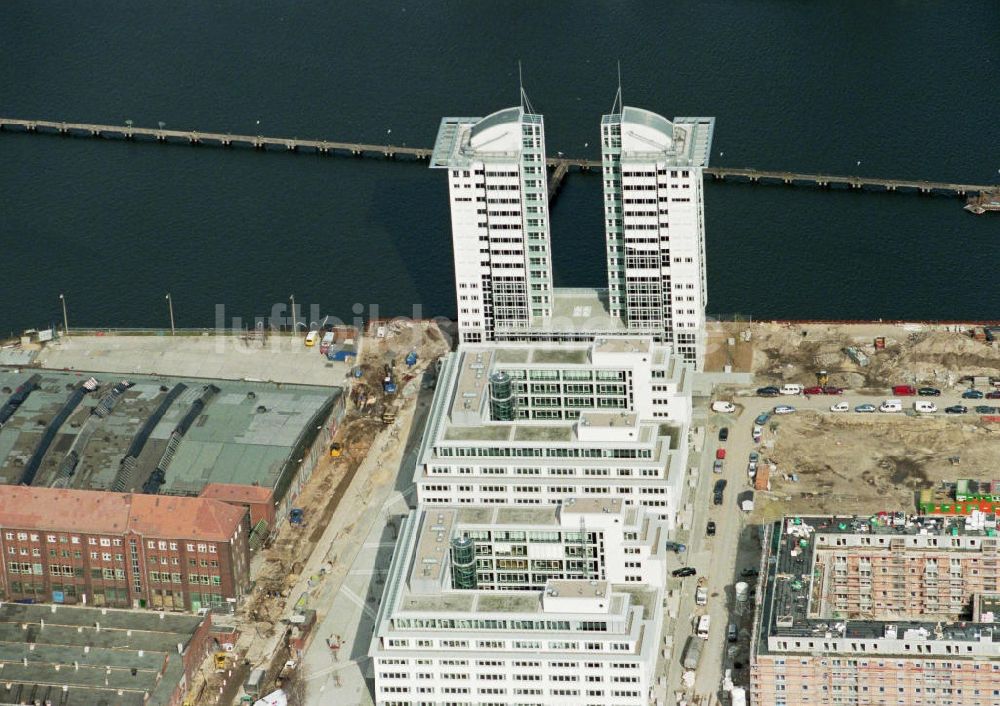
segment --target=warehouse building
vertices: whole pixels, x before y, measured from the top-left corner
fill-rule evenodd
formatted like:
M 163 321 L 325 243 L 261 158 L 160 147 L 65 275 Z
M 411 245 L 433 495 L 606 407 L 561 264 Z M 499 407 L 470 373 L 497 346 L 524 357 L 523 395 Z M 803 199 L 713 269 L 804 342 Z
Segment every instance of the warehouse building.
M 210 635 L 210 617 L 191 616 L 100 608 L 31 605 L 3 603 L 0 609 L 0 704 L 50 704 L 60 706 L 181 706 L 196 671 L 214 643 Z
M 870 518 L 790 517 L 767 528 L 751 655 L 751 703 L 767 706 L 904 704 L 908 706 L 960 706 L 971 703 L 1000 706 L 1000 623 L 997 568 L 997 519 L 976 513 L 968 518 L 909 518 L 886 515 Z
M 475 504 L 556 505 L 568 497 L 620 498 L 626 506 L 642 504 L 674 526 L 687 460 L 687 435 L 691 417 L 691 369 L 666 346 L 655 344 L 651 338 L 603 338 L 590 343 L 464 345 L 443 360 L 415 474 L 419 502 L 429 505 Z
M 122 376 L 53 371 L 0 369 L 0 484 L 189 496 L 196 497 L 211 483 L 234 484 L 270 489 L 276 522 L 285 516 L 327 446 L 344 411 L 345 398 L 337 388 L 232 380 L 200 380 L 147 375 Z
M 385 585 L 370 650 L 374 662 L 376 703 L 382 706 L 410 704 L 560 704 L 614 706 L 649 704 L 662 621 L 665 525 L 643 507 L 627 507 L 619 500 L 569 499 L 560 507 L 536 508 L 456 506 L 413 510 L 404 521 Z
M 249 510 L 214 499 L 7 486 L 0 486 L 0 552 L 5 560 L 0 575 L 0 600 L 192 611 L 239 601 L 249 590 Z

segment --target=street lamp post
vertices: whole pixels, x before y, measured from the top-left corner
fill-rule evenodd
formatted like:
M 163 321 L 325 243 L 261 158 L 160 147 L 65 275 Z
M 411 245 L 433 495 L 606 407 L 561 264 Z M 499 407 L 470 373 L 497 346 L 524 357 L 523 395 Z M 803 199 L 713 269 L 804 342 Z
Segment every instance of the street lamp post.
M 170 317 L 171 334 L 175 336 L 175 326 L 173 309 L 172 304 L 172 298 L 169 292 L 165 297 L 168 304 L 169 315 Z
M 69 329 L 68 322 L 67 307 L 65 297 L 62 293 L 58 296 L 61 302 L 64 322 L 64 334 L 68 339 L 69 335 Z
M 291 303 L 291 325 L 293 336 L 296 330 L 296 321 L 295 300 L 294 295 L 290 295 L 289 299 Z

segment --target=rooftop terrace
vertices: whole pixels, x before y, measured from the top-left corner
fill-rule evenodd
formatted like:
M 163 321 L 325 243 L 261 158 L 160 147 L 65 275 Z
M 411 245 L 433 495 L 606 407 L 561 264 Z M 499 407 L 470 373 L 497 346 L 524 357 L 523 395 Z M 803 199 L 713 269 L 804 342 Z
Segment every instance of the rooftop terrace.
M 907 518 L 899 514 L 870 517 L 795 517 L 774 523 L 770 528 L 761 588 L 763 592 L 755 648 L 762 653 L 768 653 L 768 637 L 810 638 L 840 637 L 868 640 L 907 638 L 932 640 L 979 641 L 984 637 L 997 645 L 997 656 L 1000 657 L 1000 632 L 989 623 L 947 622 L 935 617 L 926 620 L 922 615 L 903 616 L 897 620 L 846 620 L 817 615 L 814 603 L 820 600 L 821 586 L 815 582 L 817 551 L 891 551 L 891 542 L 881 546 L 877 540 L 940 537 L 990 537 L 996 535 L 995 518 L 982 527 L 974 521 L 970 527 L 966 518 Z M 829 540 L 846 535 L 872 538 L 875 542 L 848 547 Z M 934 551 L 968 551 L 943 544 Z M 896 546 L 907 548 L 905 543 Z

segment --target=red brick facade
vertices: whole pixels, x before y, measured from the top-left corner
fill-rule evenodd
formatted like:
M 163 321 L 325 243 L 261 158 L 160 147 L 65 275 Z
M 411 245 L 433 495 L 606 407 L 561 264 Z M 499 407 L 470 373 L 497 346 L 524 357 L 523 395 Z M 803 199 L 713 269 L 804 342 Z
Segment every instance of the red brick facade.
M 88 491 L 1 486 L 0 491 L 0 553 L 4 558 L 0 576 L 0 600 L 65 603 L 115 607 L 146 607 L 192 611 L 215 604 L 238 600 L 249 590 L 249 512 L 211 499 L 122 494 Z

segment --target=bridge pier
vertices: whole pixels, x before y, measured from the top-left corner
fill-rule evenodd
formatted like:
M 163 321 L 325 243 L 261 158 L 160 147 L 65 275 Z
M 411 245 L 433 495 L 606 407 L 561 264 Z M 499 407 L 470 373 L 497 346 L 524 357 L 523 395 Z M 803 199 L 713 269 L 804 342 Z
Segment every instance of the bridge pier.
M 93 137 L 101 137 L 101 135 L 100 131 L 95 129 L 91 129 L 89 134 Z
M 792 185 L 792 179 L 788 178 L 784 178 L 782 182 L 786 185 Z
M 160 132 L 156 134 L 156 138 L 157 142 L 161 143 L 165 143 L 166 141 L 166 136 L 161 132 Z

